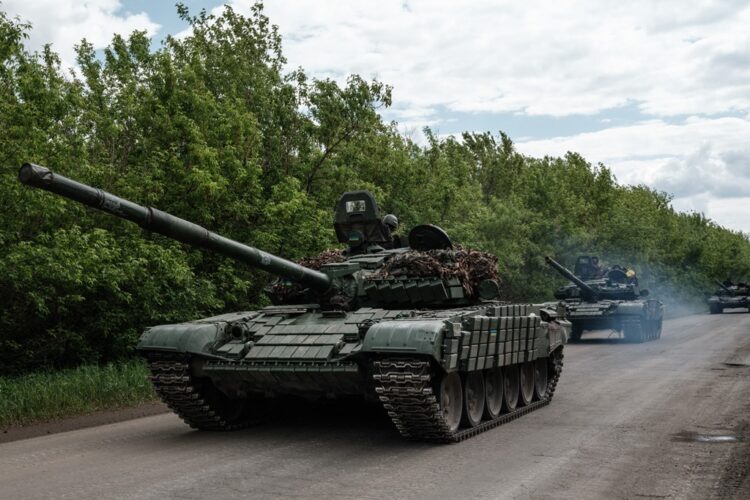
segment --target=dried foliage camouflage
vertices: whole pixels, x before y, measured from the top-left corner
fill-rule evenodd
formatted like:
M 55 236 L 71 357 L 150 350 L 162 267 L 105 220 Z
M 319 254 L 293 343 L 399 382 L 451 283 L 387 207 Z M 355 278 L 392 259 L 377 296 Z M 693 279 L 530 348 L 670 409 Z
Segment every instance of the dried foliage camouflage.
M 497 268 L 498 261 L 497 257 L 489 253 L 477 250 L 458 247 L 452 250 L 411 251 L 392 257 L 378 273 L 377 277 L 400 277 L 404 276 L 417 277 L 438 277 L 442 279 L 458 278 L 468 296 L 473 297 L 477 295 L 479 283 L 484 280 L 489 279 L 499 282 L 499 274 Z

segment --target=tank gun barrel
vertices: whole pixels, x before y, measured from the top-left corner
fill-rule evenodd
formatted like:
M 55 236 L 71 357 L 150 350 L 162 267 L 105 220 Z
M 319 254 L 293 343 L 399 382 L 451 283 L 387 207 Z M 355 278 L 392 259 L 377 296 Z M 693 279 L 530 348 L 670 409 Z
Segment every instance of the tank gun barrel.
M 19 179 L 23 184 L 45 190 L 138 224 L 143 228 L 190 245 L 208 249 L 276 275 L 279 275 L 320 291 L 327 291 L 331 285 L 331 279 L 327 275 L 222 236 L 208 230 L 198 225 L 154 208 L 142 206 L 99 189 L 78 182 L 55 173 L 44 167 L 26 162 L 19 171 Z
M 721 289 L 722 289 L 731 294 L 734 294 L 733 290 L 732 290 L 726 286 L 721 282 L 719 280 L 715 280 L 715 281 Z
M 563 276 L 578 286 L 585 297 L 591 300 L 596 300 L 597 294 L 593 288 L 576 276 L 573 273 L 549 256 L 545 256 L 546 263 L 558 271 Z

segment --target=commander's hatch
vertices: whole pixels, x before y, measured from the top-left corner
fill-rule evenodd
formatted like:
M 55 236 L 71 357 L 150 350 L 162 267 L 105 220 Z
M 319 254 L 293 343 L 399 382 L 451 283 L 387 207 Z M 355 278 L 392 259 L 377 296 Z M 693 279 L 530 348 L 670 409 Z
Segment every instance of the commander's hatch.
M 409 233 L 409 245 L 411 249 L 421 251 L 452 249 L 452 243 L 446 232 L 438 226 L 427 224 L 415 226 Z

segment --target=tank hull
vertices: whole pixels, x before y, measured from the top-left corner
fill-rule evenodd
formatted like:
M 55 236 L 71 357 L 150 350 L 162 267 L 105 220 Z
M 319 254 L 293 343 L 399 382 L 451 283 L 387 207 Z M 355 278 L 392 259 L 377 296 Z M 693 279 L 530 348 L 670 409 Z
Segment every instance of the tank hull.
M 403 436 L 430 441 L 454 441 L 496 425 L 550 402 L 562 365 L 562 350 L 571 326 L 547 306 L 492 304 L 457 309 L 424 311 L 362 308 L 350 312 L 322 311 L 314 305 L 276 306 L 253 312 L 234 313 L 182 324 L 151 327 L 144 332 L 136 349 L 149 361 L 156 391 L 165 402 L 191 426 L 208 430 L 237 428 L 249 422 L 254 409 L 259 410 L 268 399 L 289 396 L 312 398 L 359 396 L 380 401 Z M 526 400 L 521 396 L 503 411 L 480 416 L 478 421 L 454 425 L 446 424 L 447 399 L 440 389 L 446 379 L 497 376 L 523 369 L 535 379 L 531 382 L 525 378 Z M 527 391 L 536 382 L 539 386 L 533 395 Z
M 566 317 L 572 323 L 571 341 L 578 341 L 586 331 L 609 329 L 620 332 L 626 341 L 635 342 L 642 342 L 660 339 L 663 319 L 663 304 L 656 300 L 611 301 L 605 300 L 599 302 L 566 301 Z
M 708 298 L 709 311 L 713 314 L 721 313 L 724 309 L 743 308 L 747 308 L 750 312 L 750 296 L 743 295 L 739 296 L 719 295 L 715 295 Z

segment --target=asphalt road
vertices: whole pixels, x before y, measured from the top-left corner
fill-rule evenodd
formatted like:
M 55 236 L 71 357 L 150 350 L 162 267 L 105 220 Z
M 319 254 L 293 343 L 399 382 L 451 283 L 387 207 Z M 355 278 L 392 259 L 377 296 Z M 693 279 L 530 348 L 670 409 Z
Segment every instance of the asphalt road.
M 750 313 L 726 313 L 718 316 L 696 315 L 667 321 L 661 340 L 644 344 L 623 344 L 600 333 L 596 338 L 566 347 L 564 371 L 552 404 L 510 423 L 455 445 L 429 445 L 403 441 L 381 414 L 369 407 L 334 405 L 300 409 L 274 421 L 242 432 L 217 434 L 192 431 L 173 415 L 166 414 L 13 442 L 0 445 L 0 498 L 273 498 L 278 497 L 339 498 L 750 498 Z

